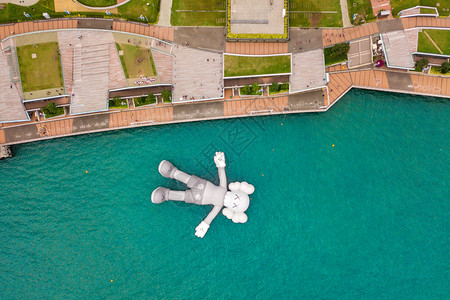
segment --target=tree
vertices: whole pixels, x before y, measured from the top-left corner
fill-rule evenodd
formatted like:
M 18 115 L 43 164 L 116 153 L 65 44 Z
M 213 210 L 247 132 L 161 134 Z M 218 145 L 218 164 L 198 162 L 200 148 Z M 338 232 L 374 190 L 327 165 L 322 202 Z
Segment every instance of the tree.
M 42 110 L 46 117 L 47 118 L 48 118 L 63 114 L 64 113 L 64 109 L 62 108 L 58 108 L 54 102 L 52 102 L 43 107 Z
M 156 98 L 154 94 L 150 93 L 147 97 L 146 99 L 146 103 L 151 104 L 156 103 Z
M 256 83 L 252 84 L 251 88 L 252 94 L 256 95 L 259 91 L 260 89 L 259 85 L 257 84 L 259 83 Z
M 170 90 L 166 90 L 162 91 L 161 95 L 163 99 L 164 104 L 165 103 L 169 103 L 173 101 L 171 100 L 172 94 Z
M 425 68 L 428 66 L 429 61 L 426 59 L 424 58 L 420 60 L 415 63 L 415 71 L 420 72 Z
M 279 84 L 277 82 L 273 82 L 271 86 L 269 88 L 269 92 L 278 92 L 280 89 Z
M 450 71 L 450 62 L 444 62 L 443 64 L 442 62 L 441 69 L 441 73 L 444 74 L 445 74 Z
M 339 43 L 341 44 L 336 44 L 336 45 L 332 47 L 332 51 L 331 56 L 346 56 L 350 48 L 349 44 L 347 43 Z

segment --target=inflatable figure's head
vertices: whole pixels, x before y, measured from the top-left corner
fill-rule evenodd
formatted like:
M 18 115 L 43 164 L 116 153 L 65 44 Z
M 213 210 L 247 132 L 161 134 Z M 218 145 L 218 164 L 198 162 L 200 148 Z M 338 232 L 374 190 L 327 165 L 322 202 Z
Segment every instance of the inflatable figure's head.
M 230 191 L 226 193 L 224 200 L 224 205 L 225 207 L 222 212 L 229 219 L 236 223 L 245 223 L 248 219 L 247 215 L 244 212 L 248 209 L 250 200 L 248 195 L 252 194 L 255 190 L 253 185 L 249 184 L 246 182 L 235 182 L 229 184 Z

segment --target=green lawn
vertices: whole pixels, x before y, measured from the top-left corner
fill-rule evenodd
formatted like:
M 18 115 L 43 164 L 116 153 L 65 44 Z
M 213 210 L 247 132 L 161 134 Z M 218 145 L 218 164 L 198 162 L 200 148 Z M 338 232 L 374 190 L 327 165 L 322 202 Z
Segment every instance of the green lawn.
M 175 26 L 225 26 L 226 22 L 226 0 L 218 0 L 214 1 L 210 0 L 173 0 L 172 5 L 172 9 L 171 24 Z M 189 12 L 179 11 L 180 10 L 189 10 Z
M 79 13 L 71 11 L 70 17 L 63 12 L 54 12 L 54 0 L 41 0 L 36 4 L 28 7 L 24 7 L 12 4 L 2 4 L 6 7 L 0 10 L 0 23 L 4 23 L 30 20 L 24 16 L 24 12 L 28 13 L 31 17 L 31 20 L 45 19 L 41 13 L 48 12 L 52 18 L 71 17 L 77 17 L 78 13 L 82 17 L 108 17 L 103 11 L 93 12 L 79 12 Z M 154 23 L 157 21 L 160 4 L 160 0 L 133 0 L 128 3 L 118 7 L 118 15 L 113 14 L 113 17 L 120 17 L 129 20 L 143 22 L 139 17 L 142 15 L 147 17 L 149 23 Z M 96 0 L 80 0 L 85 2 L 86 4 L 94 2 Z M 113 0 L 100 0 L 104 3 L 109 3 Z
M 441 67 L 438 67 L 432 66 L 430 72 L 432 74 L 441 75 L 450 76 L 450 71 L 449 71 L 446 73 L 445 74 L 441 73 Z
M 342 17 L 339 0 L 289 0 L 289 27 L 342 27 Z M 322 11 L 326 11 L 335 12 L 337 13 L 316 13 Z
M 118 6 L 118 11 L 122 18 L 130 20 L 139 21 L 143 21 L 138 18 L 142 15 L 147 18 L 149 23 L 153 23 L 157 22 L 160 5 L 160 0 L 132 0 L 129 2 L 119 7 Z
M 437 8 L 440 15 L 441 16 L 448 16 L 450 12 L 446 10 L 450 7 L 450 0 L 390 0 L 393 15 L 396 16 L 402 10 L 416 6 L 420 6 L 418 5 L 425 6 L 435 7 Z M 436 5 L 437 3 L 441 4 L 437 7 Z M 443 10 L 446 9 L 445 11 Z
M 21 21 L 28 20 L 28 18 L 24 16 L 24 12 L 28 13 L 33 19 L 44 19 L 41 13 L 48 12 L 52 17 L 63 16 L 65 12 L 54 14 L 54 4 L 53 0 L 40 0 L 37 4 L 27 7 L 25 7 L 13 4 L 1 4 L 5 6 L 5 8 L 0 10 L 0 23 L 4 23 Z
M 423 14 L 434 14 L 437 12 L 434 9 L 430 8 L 420 8 L 420 13 Z
M 121 100 L 120 102 L 112 100 L 109 100 L 109 109 L 127 109 L 128 107 L 127 100 Z
M 325 63 L 326 67 L 327 66 L 335 64 L 342 62 L 344 62 L 348 60 L 347 54 L 339 56 L 332 57 L 331 55 L 332 51 L 332 47 L 330 47 L 324 49 Z
M 442 51 L 446 55 L 450 55 L 450 30 L 422 30 L 428 33 L 428 34 L 438 46 Z M 430 53 L 441 54 L 438 50 L 423 32 L 419 32 L 418 47 L 418 52 Z
M 24 92 L 40 90 L 63 86 L 63 82 L 59 52 L 58 42 L 50 42 L 48 43 L 37 44 L 38 48 L 32 45 L 17 47 L 17 52 L 21 77 L 22 83 L 22 87 Z M 32 53 L 35 53 L 37 57 L 32 59 Z
M 225 77 L 238 76 L 267 74 L 290 73 L 291 71 L 290 56 L 279 56 L 261 57 L 243 56 L 225 55 L 225 67 L 224 65 L 225 73 Z
M 150 49 L 136 46 L 132 45 L 122 44 L 116 44 L 118 51 L 122 50 L 124 55 L 120 55 L 120 59 L 126 76 L 128 78 L 135 78 L 155 76 L 157 74 L 153 59 L 151 53 Z
M 367 22 L 371 21 L 376 19 L 376 18 L 373 14 L 373 12 L 370 0 L 347 0 L 349 14 L 350 20 L 352 24 L 357 25 L 363 23 L 364 19 Z M 358 14 L 354 20 L 353 17 L 354 14 Z
M 76 0 L 79 2 L 85 5 L 92 7 L 105 7 L 112 6 L 117 4 L 117 0 Z

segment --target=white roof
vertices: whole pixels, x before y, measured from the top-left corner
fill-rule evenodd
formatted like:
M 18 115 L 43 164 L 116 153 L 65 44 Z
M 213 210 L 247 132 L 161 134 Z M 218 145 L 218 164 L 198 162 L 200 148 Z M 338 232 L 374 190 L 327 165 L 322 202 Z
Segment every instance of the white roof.
M 403 30 L 382 33 L 382 39 L 383 43 L 388 67 L 406 69 L 414 69 L 414 62 L 412 56 L 412 52 L 408 37 Z

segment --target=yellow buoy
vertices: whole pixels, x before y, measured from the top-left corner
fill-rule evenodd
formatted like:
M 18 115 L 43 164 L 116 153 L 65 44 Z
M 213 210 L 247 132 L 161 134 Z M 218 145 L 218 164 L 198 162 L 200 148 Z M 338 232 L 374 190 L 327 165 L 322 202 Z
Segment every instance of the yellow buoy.
M 113 282 L 112 278 L 111 281 L 112 282 Z
M 88 173 L 87 169 L 85 172 Z
M 332 148 L 333 147 L 336 145 L 332 144 Z
M 264 174 L 261 175 L 264 176 Z

